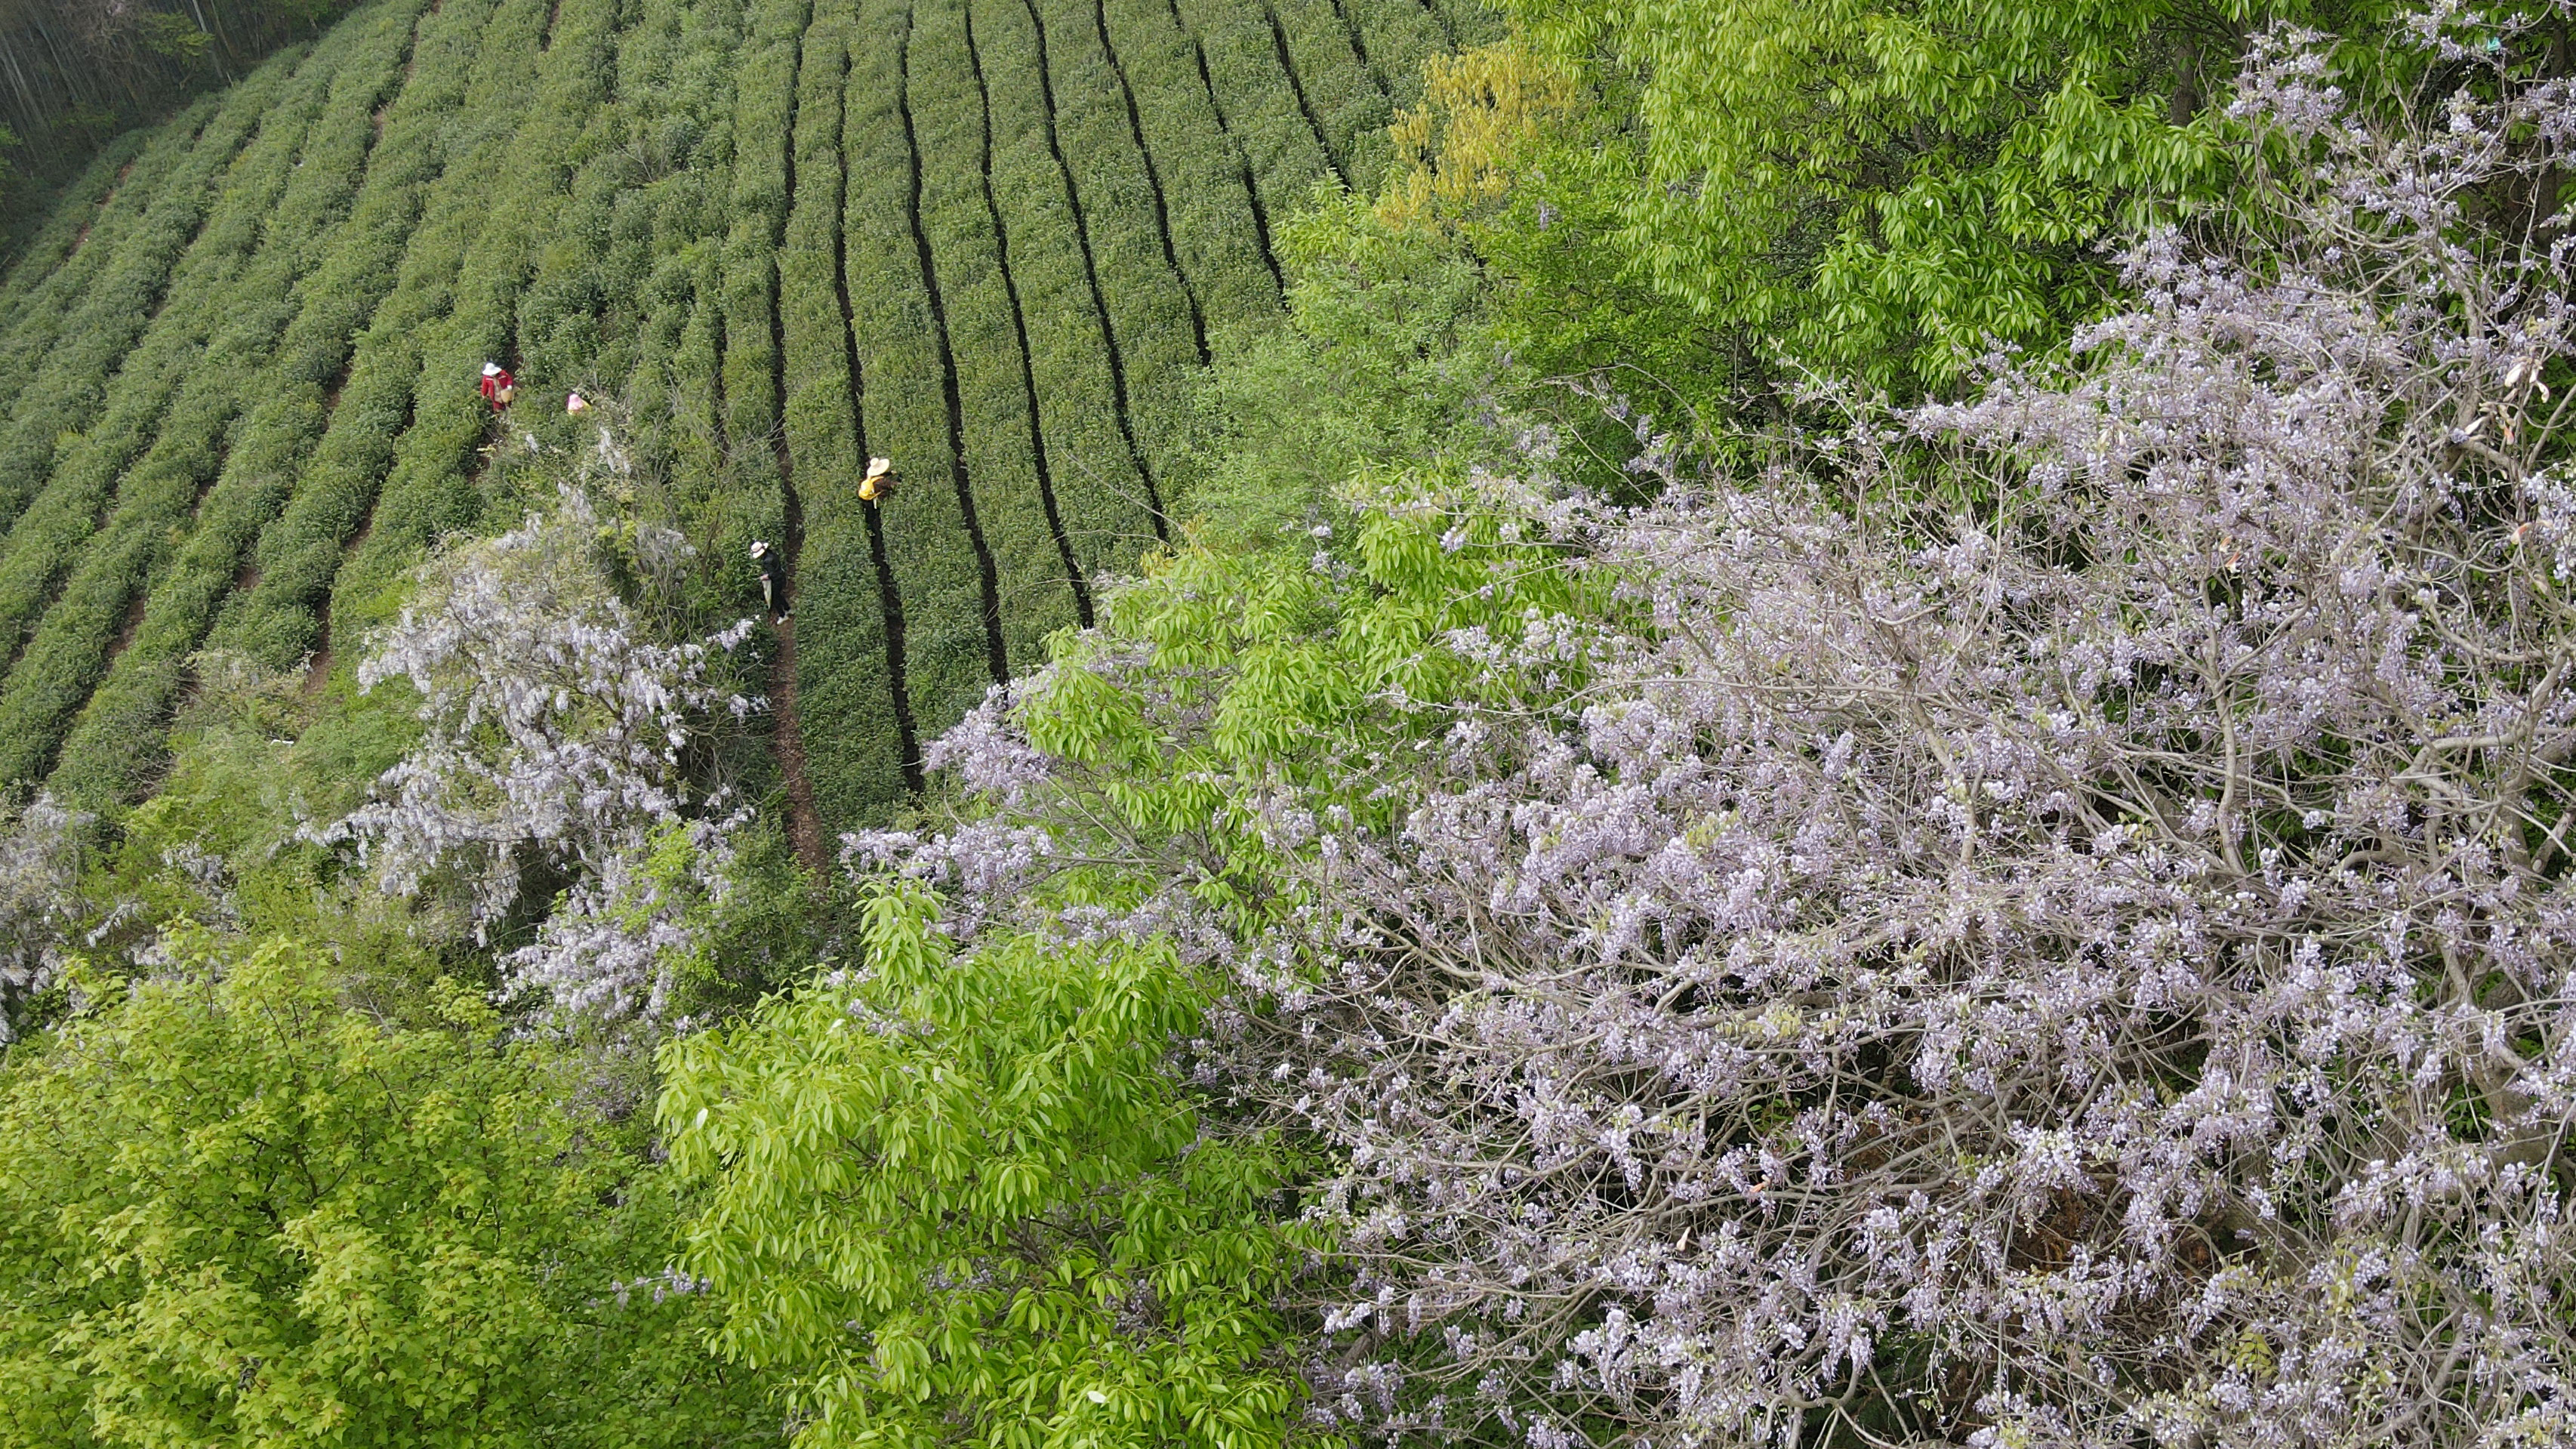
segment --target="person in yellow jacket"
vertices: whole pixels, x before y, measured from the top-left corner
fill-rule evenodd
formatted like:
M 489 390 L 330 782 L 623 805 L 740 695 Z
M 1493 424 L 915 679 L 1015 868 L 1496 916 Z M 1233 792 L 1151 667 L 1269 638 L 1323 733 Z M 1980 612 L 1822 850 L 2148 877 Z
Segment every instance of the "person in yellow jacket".
M 893 495 L 898 480 L 887 458 L 873 457 L 869 459 L 867 471 L 858 488 L 858 494 L 862 501 L 873 504 L 880 503 Z

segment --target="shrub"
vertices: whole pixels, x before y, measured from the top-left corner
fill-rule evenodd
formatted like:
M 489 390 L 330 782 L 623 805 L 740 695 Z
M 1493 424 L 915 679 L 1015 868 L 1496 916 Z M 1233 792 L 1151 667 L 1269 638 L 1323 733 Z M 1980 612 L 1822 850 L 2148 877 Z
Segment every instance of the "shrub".
M 1305 102 L 1318 117 L 1350 185 L 1372 190 L 1387 161 L 1383 130 L 1396 111 L 1390 88 L 1361 61 L 1335 0 L 1263 0 L 1264 21 L 1274 29 L 1274 49 L 1282 42 Z
M 86 834 L 95 817 L 65 809 L 49 795 L 41 795 L 12 813 L 0 835 L 0 1051 L 17 1041 L 27 1028 L 35 1000 L 56 985 L 75 929 L 89 913 L 83 896 L 81 875 Z

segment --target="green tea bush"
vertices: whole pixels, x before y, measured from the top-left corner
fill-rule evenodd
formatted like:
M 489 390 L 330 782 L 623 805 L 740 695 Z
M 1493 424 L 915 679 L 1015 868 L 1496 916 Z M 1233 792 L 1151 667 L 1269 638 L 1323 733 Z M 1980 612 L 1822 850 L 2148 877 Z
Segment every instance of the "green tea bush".
M 59 461 L 0 545 L 0 652 L 14 659 L 63 578 L 109 514 L 127 471 L 166 430 L 183 467 L 208 463 L 223 425 L 231 381 L 205 345 L 249 258 L 263 241 L 262 221 L 286 182 L 295 150 L 320 96 L 309 81 L 288 91 L 298 57 L 290 54 L 271 61 L 233 91 L 199 145 L 220 150 L 231 159 L 212 177 L 190 221 L 195 235 L 155 287 L 163 300 L 130 350 L 117 360 L 100 405 L 81 434 L 56 451 Z M 196 405 L 174 423 L 166 415 L 183 390 L 196 393 Z M 20 753 L 19 744 L 0 733 L 0 757 Z
M 481 515 L 476 448 L 488 440 L 498 447 L 526 427 L 515 417 L 496 423 L 474 384 L 486 359 L 517 360 L 511 324 L 538 238 L 546 234 L 560 201 L 568 156 L 588 116 L 606 95 L 618 7 L 615 0 L 564 0 L 554 5 L 512 2 L 483 37 L 484 53 L 494 62 L 479 75 L 467 107 L 484 132 L 463 177 L 454 227 L 429 234 L 431 242 L 457 244 L 447 315 L 419 332 L 420 360 L 412 420 L 374 506 L 366 536 L 354 542 L 331 587 L 328 646 L 338 655 L 355 656 L 369 630 L 391 617 L 400 582 L 428 545 L 444 533 L 472 527 Z M 520 382 L 520 418 L 543 420 L 545 400 L 561 400 L 561 387 L 529 376 Z
M 1044 635 L 1075 620 L 1073 593 L 1044 515 L 1011 299 L 985 193 L 990 141 L 967 39 L 965 0 L 916 0 L 905 46 L 909 71 L 909 102 L 923 160 L 920 217 L 935 257 L 931 282 L 943 310 L 961 415 L 966 470 L 982 534 L 993 560 L 1004 653 L 1014 672 L 1042 662 Z M 947 714 L 926 711 L 923 727 L 935 731 L 948 723 Z
M 1131 393 L 1098 262 L 1093 207 L 1078 185 L 1055 122 L 1056 98 L 1047 68 L 1055 59 L 1032 0 L 977 0 L 973 10 L 993 133 L 995 203 L 1011 243 L 1011 277 L 1016 285 L 1029 379 L 1046 442 L 1053 502 L 1069 565 L 1085 583 L 1085 607 L 1093 578 L 1129 567 L 1140 547 L 1153 542 L 1157 520 L 1142 447 L 1134 436 Z M 1186 309 L 1173 306 L 1167 294 L 1157 309 L 1167 331 L 1190 346 Z M 1137 217 L 1131 212 L 1117 220 L 1131 230 Z
M 155 180 L 137 198 L 148 200 L 125 236 L 101 239 L 115 248 L 112 259 L 86 288 L 29 386 L 17 397 L 5 439 L 0 439 L 0 520 L 14 521 L 53 473 L 57 458 L 99 427 L 110 383 L 166 298 L 171 269 L 193 241 L 210 203 L 213 180 L 247 142 L 258 119 L 258 104 L 207 101 L 171 126 L 170 145 L 180 153 L 154 169 Z
M 615 103 L 599 108 L 575 152 L 583 167 L 571 185 L 573 201 L 520 306 L 521 349 L 536 375 L 610 386 L 623 377 L 633 420 L 658 420 L 674 387 L 709 383 L 707 364 L 674 368 L 672 356 L 708 283 L 707 271 L 729 224 L 722 201 L 733 161 L 732 115 L 737 99 L 734 57 L 740 49 L 745 17 L 740 0 L 655 0 L 620 38 Z M 570 297 L 577 292 L 596 301 L 586 311 Z M 648 362 L 648 345 L 663 355 Z
M 809 0 L 754 0 L 748 18 L 749 42 L 737 64 L 734 168 L 729 182 L 732 225 L 723 244 L 721 284 L 722 344 L 718 351 L 722 433 L 729 442 L 728 466 L 735 490 L 755 500 L 755 526 L 763 536 L 780 530 L 784 514 L 778 460 L 783 446 L 781 356 L 778 342 L 777 253 L 791 202 L 789 180 L 800 39 L 808 18 Z
M 323 240 L 314 233 L 341 219 L 358 178 L 354 148 L 333 145 L 395 78 L 397 23 L 406 29 L 410 7 L 396 7 L 384 25 L 335 29 L 306 63 L 235 170 L 200 243 L 256 241 L 235 275 L 222 282 L 188 281 L 222 316 L 165 418 L 150 450 L 118 485 L 112 510 L 94 540 L 62 554 L 71 562 L 62 589 L 0 693 L 0 778 L 31 777 L 49 761 L 69 718 L 100 679 L 122 621 L 131 640 L 149 619 L 148 590 L 190 527 L 224 463 L 225 441 L 246 403 L 277 382 L 275 347 L 296 310 L 293 289 Z
M 1028 108 L 1044 104 L 1042 87 L 998 112 L 994 103 L 994 70 L 1011 71 L 1004 57 L 1013 49 L 1013 36 L 978 39 L 973 2 L 962 6 L 969 67 L 974 79 L 981 140 L 982 197 L 1018 369 L 1023 423 L 1037 485 L 1036 500 L 1060 569 L 1071 593 L 1076 621 L 1086 628 L 1095 621 L 1091 583 L 1067 532 L 1055 473 L 1060 461 L 1037 375 L 1026 290 L 1033 277 L 1042 302 L 1072 299 L 1067 289 L 1081 281 L 1079 233 L 1072 225 L 1061 172 L 1042 147 L 1042 132 L 1032 124 Z M 1001 200 L 1006 193 L 1024 208 L 1016 219 L 1006 218 Z M 1089 301 L 1087 286 L 1080 294 L 1082 304 Z
M 1284 40 L 1301 85 L 1342 158 L 1344 170 L 1354 187 L 1373 188 L 1390 155 L 1383 132 L 1394 115 L 1394 99 L 1389 85 L 1366 64 L 1334 0 L 1262 0 Z
M 394 454 L 395 440 L 411 420 L 418 357 L 412 329 L 442 301 L 422 279 L 424 263 L 412 255 L 412 239 L 428 226 L 449 166 L 450 128 L 466 101 L 499 0 L 448 0 L 422 22 L 404 90 L 387 106 L 366 189 L 350 220 L 351 244 L 336 251 L 329 265 L 345 267 L 348 283 L 377 287 L 377 300 L 347 317 L 360 330 L 339 369 L 313 380 L 318 387 L 340 378 L 327 407 L 327 426 L 298 475 L 281 513 L 260 529 L 248 588 L 228 601 L 212 635 L 215 642 L 275 668 L 290 667 L 314 648 L 321 632 L 315 612 L 324 602 L 345 541 L 361 527 Z
M 961 716 L 990 686 L 995 645 L 984 610 L 983 561 L 960 500 L 965 474 L 952 438 L 963 434 L 963 419 L 948 412 L 954 381 L 951 344 L 925 263 L 931 238 L 915 198 L 927 194 L 922 131 L 909 111 L 913 65 L 906 52 L 912 12 L 908 0 L 867 0 L 859 27 L 873 41 L 853 52 L 847 115 L 849 182 L 844 231 L 870 453 L 891 458 L 908 486 L 879 516 L 889 571 L 903 606 L 906 696 L 925 740 L 943 721 Z M 865 522 L 853 500 L 808 494 L 811 570 L 833 570 L 849 579 L 820 597 L 854 599 L 862 568 L 873 574 Z M 860 716 L 862 727 L 884 728 L 894 722 Z M 808 717 L 823 719 L 820 699 Z M 823 683 L 809 674 L 808 690 Z
M 1325 0 L 1304 6 L 1270 0 L 1251 6 L 1232 0 L 1170 0 L 1167 10 L 1200 39 L 1222 96 L 1259 96 L 1271 90 L 1273 106 L 1282 98 L 1335 177 L 1351 184 L 1366 184 L 1383 163 L 1373 139 L 1359 134 L 1387 119 L 1386 97 L 1368 78 Z M 1263 174 L 1258 144 L 1254 147 L 1256 174 Z M 1279 198 L 1292 207 L 1300 192 Z M 1284 127 L 1288 118 L 1274 115 L 1272 124 Z
M 1091 7 L 1080 0 L 1020 0 L 1033 36 L 1042 37 L 1048 85 L 1041 99 L 1052 148 L 1061 164 L 1083 233 L 1091 296 L 1070 305 L 1071 312 L 1090 311 L 1103 336 L 1103 360 L 1111 369 L 1121 440 L 1134 454 L 1142 495 L 1066 501 L 1078 548 L 1086 542 L 1085 505 L 1170 510 L 1186 394 L 1179 384 L 1199 362 L 1197 334 L 1205 324 L 1182 276 L 1165 256 L 1165 236 L 1154 206 L 1154 178 L 1128 125 L 1122 77 L 1111 64 Z M 1074 479 L 1075 492 L 1116 489 L 1115 470 Z M 1106 514 L 1110 540 L 1133 531 L 1134 523 L 1113 512 Z M 1055 343 L 1051 328 L 1041 331 L 1041 346 Z
M 1193 61 L 1202 64 L 1213 103 L 1244 158 L 1274 225 L 1292 214 L 1320 179 L 1345 180 L 1342 161 L 1294 70 L 1282 64 L 1285 32 L 1274 32 L 1266 11 L 1221 0 L 1165 0 L 1166 12 L 1193 41 Z
M 731 223 L 701 285 L 700 349 L 713 370 L 704 400 L 705 434 L 699 453 L 705 472 L 682 484 L 710 495 L 723 525 L 713 541 L 718 566 L 738 569 L 739 599 L 746 607 L 757 592 L 745 552 L 754 537 L 784 546 L 786 533 L 787 439 L 781 409 L 786 383 L 778 261 L 790 207 L 803 35 L 811 15 L 808 0 L 752 0 L 742 21 L 748 38 L 735 64 L 732 169 L 728 179 Z
M 724 202 L 736 168 L 734 113 L 743 100 L 738 78 L 751 15 L 739 0 L 660 0 L 622 42 L 616 119 L 626 154 L 641 150 L 659 172 L 643 181 L 642 195 L 621 194 L 612 223 L 614 246 L 649 258 L 652 349 L 640 353 L 625 392 L 633 425 L 652 448 L 668 484 L 672 519 L 698 541 L 710 571 L 739 605 L 757 594 L 745 570 L 734 566 L 750 539 L 742 501 L 731 486 L 722 379 L 725 341 L 723 254 L 732 219 Z M 546 280 L 542 273 L 521 313 L 522 346 L 547 347 Z M 583 364 L 582 376 L 607 380 L 616 369 L 603 360 Z M 639 218 L 633 207 L 647 198 L 650 214 Z
M 1154 0 L 1106 0 L 1095 12 L 1104 14 L 1137 111 L 1169 215 L 1170 234 L 1182 268 L 1192 281 L 1209 326 L 1219 331 L 1268 324 L 1279 315 L 1279 289 L 1255 230 L 1245 225 L 1251 205 L 1239 159 L 1226 144 L 1215 104 L 1198 77 L 1190 37 L 1172 23 L 1169 7 Z
M 0 283 L 0 418 L 35 376 L 67 317 L 112 252 L 114 235 L 139 213 L 150 186 L 139 192 L 121 183 L 161 132 L 136 130 L 107 145 L 57 198 L 54 208 Z
M 846 16 L 819 12 L 804 38 L 795 133 L 797 192 L 779 259 L 779 306 L 784 342 L 785 426 L 799 530 L 772 542 L 794 547 L 796 690 L 800 716 L 867 722 L 867 728 L 813 731 L 802 738 L 816 799 L 843 820 L 882 810 L 903 793 L 904 779 L 880 593 L 863 538 L 851 547 L 852 525 L 864 526 L 855 489 L 865 465 L 858 352 L 842 302 L 848 288 L 842 272 L 847 176 L 844 98 L 854 35 Z
M 1438 16 L 1425 4 L 1351 4 L 1344 2 L 1335 5 L 1345 29 L 1376 83 L 1400 107 L 1411 104 L 1422 92 L 1424 62 L 1449 47 Z
M 137 630 L 71 728 L 53 781 L 58 793 L 99 803 L 133 796 L 150 778 L 160 752 L 149 745 L 184 678 L 184 667 L 234 586 L 258 528 L 276 514 L 330 418 L 328 389 L 348 365 L 352 338 L 388 286 L 407 226 L 389 202 L 410 192 L 425 148 L 405 144 L 419 133 L 400 106 L 388 119 L 387 139 L 377 140 L 367 118 L 394 93 L 425 1 L 405 0 L 339 27 L 354 48 L 335 76 L 325 112 L 309 131 L 297 176 L 277 208 L 272 245 L 262 264 L 286 269 L 294 285 L 290 318 L 264 364 L 242 384 L 244 410 L 232 424 L 224 463 L 168 569 L 155 580 Z
M 734 564 L 758 533 L 750 530 L 752 508 L 728 486 L 730 442 L 721 411 L 724 326 L 720 240 L 704 250 L 692 281 L 690 303 L 668 353 L 639 368 L 637 384 L 630 390 L 640 427 L 649 427 L 671 478 L 676 510 L 709 555 L 714 571 L 728 582 L 728 594 L 747 603 L 757 592 L 748 564 Z

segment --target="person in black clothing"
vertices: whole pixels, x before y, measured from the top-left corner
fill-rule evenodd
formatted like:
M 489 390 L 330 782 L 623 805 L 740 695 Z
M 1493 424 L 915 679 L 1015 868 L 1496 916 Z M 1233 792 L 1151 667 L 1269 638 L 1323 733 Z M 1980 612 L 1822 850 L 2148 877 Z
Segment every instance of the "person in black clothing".
M 766 541 L 755 540 L 750 547 L 750 554 L 759 570 L 764 601 L 774 622 L 784 622 L 788 617 L 784 586 L 777 554 Z

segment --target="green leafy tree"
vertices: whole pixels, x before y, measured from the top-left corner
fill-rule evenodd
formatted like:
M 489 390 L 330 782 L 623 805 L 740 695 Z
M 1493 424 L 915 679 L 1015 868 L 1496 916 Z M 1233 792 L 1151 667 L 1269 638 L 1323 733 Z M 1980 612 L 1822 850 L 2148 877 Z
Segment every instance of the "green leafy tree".
M 1619 263 L 1710 325 L 1789 345 L 1801 357 L 1896 387 L 1950 379 L 1993 342 L 2044 343 L 2098 304 L 2111 279 L 2099 246 L 2181 206 L 2222 199 L 2234 174 L 2217 107 L 2252 34 L 2277 21 L 2308 24 L 2361 40 L 2365 69 L 2385 59 L 2366 42 L 2391 9 L 2377 0 L 2102 0 L 2034 5 L 1997 0 L 1507 0 L 1506 7 L 1540 51 L 1579 66 L 1598 100 L 1621 124 L 1553 154 L 1553 184 L 1595 199 L 1618 223 L 1610 245 Z
M 614 1131 L 557 1105 L 576 1085 L 552 1055 L 501 1041 L 496 1019 L 474 994 L 447 989 L 434 1027 L 397 1030 L 341 1005 L 326 962 L 288 942 L 251 947 L 184 927 L 171 933 L 169 974 L 119 991 L 93 979 L 93 1008 L 15 1052 L 0 1075 L 0 1445 L 715 1445 L 776 1437 L 753 1380 L 706 1357 L 698 1342 L 706 1301 L 666 1271 L 674 1204 Z
M 715 1340 L 732 1360 L 785 1374 L 806 1445 L 1179 1446 L 1238 1449 L 1277 1443 L 1288 1432 L 1293 1373 L 1277 1357 L 1284 1326 L 1269 1302 L 1301 1259 L 1282 1220 L 1286 1157 L 1272 1144 L 1215 1133 L 1167 1069 L 1174 1039 L 1197 1029 L 1210 988 L 1164 944 L 1076 944 L 999 931 L 963 953 L 941 929 L 933 896 L 911 883 L 880 888 L 864 908 L 869 967 L 769 1001 L 736 1027 L 667 1044 L 661 1117 L 675 1166 L 709 1193 L 690 1230 L 685 1269 L 706 1279 L 725 1316 Z

